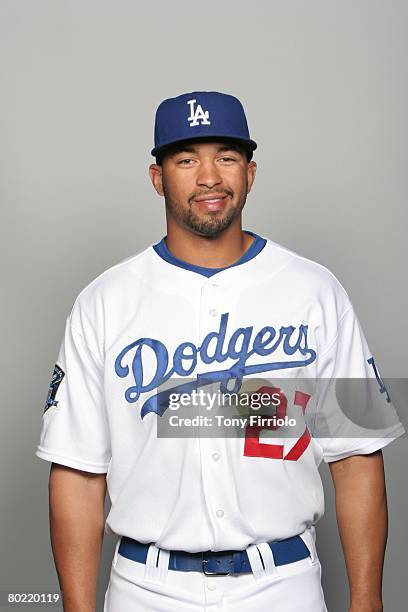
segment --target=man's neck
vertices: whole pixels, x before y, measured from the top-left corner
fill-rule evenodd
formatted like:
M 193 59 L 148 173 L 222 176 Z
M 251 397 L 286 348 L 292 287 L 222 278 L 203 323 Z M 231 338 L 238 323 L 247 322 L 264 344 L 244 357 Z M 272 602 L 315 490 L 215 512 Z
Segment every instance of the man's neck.
M 179 228 L 175 231 L 168 227 L 168 233 L 165 241 L 168 249 L 174 256 L 181 260 L 193 265 L 210 268 L 224 268 L 229 266 L 239 260 L 248 249 L 254 240 L 253 236 L 242 231 L 241 224 L 234 226 L 232 225 L 219 235 L 214 237 L 201 236 L 183 228 Z

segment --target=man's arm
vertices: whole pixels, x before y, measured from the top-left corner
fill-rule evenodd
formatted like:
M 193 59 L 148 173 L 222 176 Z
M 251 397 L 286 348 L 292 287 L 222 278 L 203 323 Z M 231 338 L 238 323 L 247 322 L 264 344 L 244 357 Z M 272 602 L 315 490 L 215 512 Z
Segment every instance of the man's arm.
M 51 543 L 57 572 L 64 602 L 64 612 L 95 612 L 97 583 L 104 529 L 104 502 L 106 491 L 106 474 L 96 474 L 73 469 L 53 463 L 51 467 L 49 483 L 50 524 Z
M 337 521 L 345 559 L 350 589 L 351 603 L 350 612 L 382 612 L 382 574 L 388 527 L 386 490 L 382 452 L 380 450 L 371 454 L 353 456 L 330 463 L 329 465 L 335 489 Z

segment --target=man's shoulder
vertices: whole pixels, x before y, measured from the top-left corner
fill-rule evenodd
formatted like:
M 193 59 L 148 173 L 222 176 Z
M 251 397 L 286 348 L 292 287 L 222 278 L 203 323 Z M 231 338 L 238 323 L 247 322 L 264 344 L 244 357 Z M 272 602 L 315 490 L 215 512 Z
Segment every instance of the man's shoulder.
M 117 295 L 129 288 L 137 286 L 138 279 L 141 280 L 143 276 L 143 272 L 146 268 L 151 257 L 153 243 L 145 248 L 119 261 L 103 271 L 80 290 L 75 299 L 73 308 L 86 309 L 92 309 L 106 302 L 108 303 L 111 296 Z
M 268 246 L 269 256 L 272 259 L 277 259 L 281 260 L 287 271 L 294 274 L 298 273 L 307 276 L 309 280 L 314 278 L 323 282 L 332 282 L 337 285 L 338 284 L 342 287 L 340 282 L 336 275 L 332 272 L 330 268 L 321 263 L 283 245 L 273 241 L 269 238 L 266 238 Z
M 315 300 L 322 302 L 332 299 L 343 302 L 345 308 L 349 303 L 349 295 L 341 282 L 335 273 L 328 267 L 321 263 L 270 239 L 266 237 L 268 248 L 268 257 L 277 280 L 278 280 L 284 285 L 285 291 L 290 286 L 294 292 L 303 292 L 306 299 Z

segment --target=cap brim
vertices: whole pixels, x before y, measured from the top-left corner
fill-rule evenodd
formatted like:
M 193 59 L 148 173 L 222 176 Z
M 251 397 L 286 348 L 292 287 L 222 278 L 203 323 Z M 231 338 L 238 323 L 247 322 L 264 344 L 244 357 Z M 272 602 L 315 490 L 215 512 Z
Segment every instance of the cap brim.
M 156 157 L 159 155 L 164 153 L 174 145 L 179 144 L 183 142 L 188 143 L 195 141 L 205 141 L 210 142 L 219 139 L 223 139 L 235 142 L 239 144 L 249 151 L 254 151 L 257 147 L 257 143 L 250 139 L 241 139 L 233 136 L 222 134 L 215 134 L 211 135 L 206 135 L 200 136 L 198 135 L 188 139 L 184 138 L 173 140 L 171 142 L 163 144 L 158 147 L 153 148 L 150 154 Z

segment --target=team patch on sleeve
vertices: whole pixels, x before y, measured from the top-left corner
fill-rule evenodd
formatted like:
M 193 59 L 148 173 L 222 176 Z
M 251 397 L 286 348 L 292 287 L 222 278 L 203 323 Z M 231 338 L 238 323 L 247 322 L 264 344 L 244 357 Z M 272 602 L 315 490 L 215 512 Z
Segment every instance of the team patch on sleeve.
M 65 375 L 65 373 L 59 365 L 55 364 L 49 388 L 47 397 L 44 408 L 44 412 L 52 406 L 57 406 L 58 402 L 55 398 L 59 387 Z

